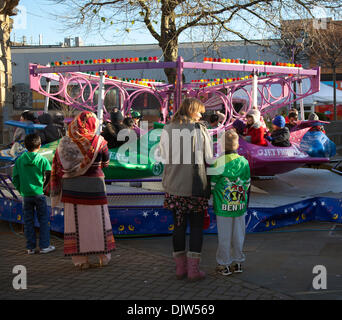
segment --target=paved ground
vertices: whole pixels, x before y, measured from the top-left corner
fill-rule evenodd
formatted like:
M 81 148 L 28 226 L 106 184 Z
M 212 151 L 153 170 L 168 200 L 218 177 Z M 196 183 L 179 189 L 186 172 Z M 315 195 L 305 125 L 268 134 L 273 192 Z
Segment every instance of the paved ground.
M 342 300 L 342 225 L 325 222 L 309 222 L 298 225 L 277 229 L 272 232 L 247 234 L 244 251 L 246 255 L 245 272 L 237 277 L 237 279 L 281 293 L 296 299 L 325 299 Z M 147 250 L 168 256 L 171 252 L 169 245 L 171 239 L 165 237 L 157 239 L 153 238 L 142 240 L 138 239 L 120 240 L 127 246 L 141 250 Z M 206 270 L 213 270 L 216 264 L 215 259 L 217 240 L 216 235 L 207 235 L 204 242 L 202 264 Z M 312 268 L 317 265 L 322 265 L 326 267 L 327 273 L 327 290 L 314 290 L 312 285 L 315 275 Z
M 62 253 L 62 241 L 54 236 L 51 242 L 58 247 L 57 251 L 46 255 L 38 255 L 29 256 L 25 254 L 23 249 L 25 244 L 24 238 L 13 233 L 6 222 L 0 222 L 0 300 L 5 299 L 117 299 L 124 300 L 137 299 L 151 300 L 155 299 L 170 300 L 191 299 L 204 300 L 261 299 L 293 299 L 291 297 L 244 280 L 237 276 L 225 277 L 214 274 L 211 266 L 203 264 L 204 268 L 209 274 L 205 280 L 192 283 L 185 280 L 179 281 L 175 279 L 173 262 L 170 256 L 156 250 L 158 246 L 152 245 L 149 249 L 150 239 L 117 240 L 118 249 L 114 252 L 111 264 L 105 268 L 80 271 L 74 269 L 69 258 L 65 258 Z M 12 282 L 15 275 L 11 271 L 15 265 L 24 265 L 27 269 L 27 289 L 18 291 L 13 289 Z M 169 247 L 171 238 L 156 238 L 152 241 L 162 243 Z
M 117 239 L 117 249 L 113 254 L 112 262 L 106 268 L 80 271 L 74 269 L 69 258 L 63 257 L 63 241 L 53 235 L 52 242 L 57 247 L 57 251 L 46 255 L 29 256 L 24 253 L 25 241 L 20 232 L 21 226 L 16 226 L 11 230 L 10 225 L 2 221 L 0 225 L 0 300 L 5 299 L 88 299 L 151 300 L 156 299 L 171 300 L 195 299 L 199 300 L 266 299 L 342 299 L 342 226 L 329 223 L 309 223 L 281 229 L 274 233 L 247 234 L 245 249 L 247 257 L 244 274 L 227 277 L 216 275 L 213 271 L 215 267 L 215 253 L 217 242 L 216 234 L 205 236 L 202 265 L 208 276 L 205 280 L 191 284 L 187 280 L 177 281 L 174 276 L 174 266 L 171 256 L 171 237 L 158 237 L 141 239 Z M 15 275 L 11 271 L 15 265 L 23 265 L 27 268 L 28 278 L 28 289 L 19 291 L 13 289 L 12 282 Z M 327 269 L 327 290 L 313 290 L 312 283 L 314 276 L 312 270 L 315 265 L 324 265 Z

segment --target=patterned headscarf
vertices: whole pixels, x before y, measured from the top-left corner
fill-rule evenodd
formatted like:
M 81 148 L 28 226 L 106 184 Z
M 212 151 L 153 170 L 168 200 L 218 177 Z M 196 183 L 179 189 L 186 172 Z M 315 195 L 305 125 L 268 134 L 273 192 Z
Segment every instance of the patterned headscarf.
M 99 121 L 94 113 L 93 113 L 89 111 L 82 111 L 69 125 L 68 130 L 68 134 L 72 139 L 75 143 L 82 141 L 86 139 L 90 141 L 93 139 L 97 132 L 97 130 L 99 126 Z
M 50 184 L 50 193 L 52 204 L 52 206 L 56 206 L 60 200 L 62 188 L 62 178 L 71 178 L 83 175 L 90 167 L 96 158 L 98 153 L 106 143 L 103 137 L 96 134 L 99 126 L 99 121 L 94 113 L 87 111 L 83 111 L 69 124 L 68 131 L 68 135 L 62 138 L 58 146 L 53 160 Z
M 102 138 L 102 137 L 96 135 L 99 125 L 99 121 L 94 113 L 87 111 L 83 111 L 69 124 L 68 131 L 68 135 L 74 144 L 76 144 L 83 157 L 83 158 L 80 164 L 80 168 L 84 168 L 93 158 L 98 144 L 98 140 Z M 61 144 L 59 149 L 63 149 L 63 144 Z

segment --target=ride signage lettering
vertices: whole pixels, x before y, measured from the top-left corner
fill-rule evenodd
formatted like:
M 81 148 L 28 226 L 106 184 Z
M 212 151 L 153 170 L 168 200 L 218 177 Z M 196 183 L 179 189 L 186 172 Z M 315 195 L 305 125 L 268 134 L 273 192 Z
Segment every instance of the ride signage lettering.
M 276 157 L 280 156 L 291 157 L 300 157 L 304 158 L 309 156 L 305 154 L 296 148 L 294 147 L 290 147 L 292 148 L 263 148 L 258 150 L 257 153 L 258 156 L 267 157 Z

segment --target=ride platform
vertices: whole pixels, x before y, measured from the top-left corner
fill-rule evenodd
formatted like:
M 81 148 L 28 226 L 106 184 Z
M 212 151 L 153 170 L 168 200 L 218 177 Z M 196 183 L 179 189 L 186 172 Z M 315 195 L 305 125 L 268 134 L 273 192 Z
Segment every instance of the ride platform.
M 323 169 L 300 168 L 293 171 L 271 177 L 253 178 L 248 212 L 246 216 L 246 226 L 247 232 L 262 232 L 281 227 L 312 221 L 328 221 L 342 224 L 342 177 L 336 173 Z M 107 182 L 108 205 L 114 234 L 118 236 L 134 236 L 171 234 L 174 228 L 172 214 L 169 210 L 163 208 L 163 191 L 160 178 L 155 177 L 150 179 L 132 180 L 113 180 Z M 0 173 L 0 219 L 16 223 L 23 223 L 21 197 L 12 185 L 11 180 L 10 167 Z M 64 211 L 62 207 L 53 209 L 49 208 L 51 215 L 51 230 L 62 233 L 64 232 Z M 213 211 L 211 198 L 209 211 L 210 219 L 210 226 L 204 233 L 217 233 L 216 217 Z

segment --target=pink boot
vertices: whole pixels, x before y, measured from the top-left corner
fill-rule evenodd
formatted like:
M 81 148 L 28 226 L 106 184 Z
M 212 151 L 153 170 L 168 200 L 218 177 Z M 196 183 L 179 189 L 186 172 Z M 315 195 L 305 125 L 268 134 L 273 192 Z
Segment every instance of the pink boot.
M 205 272 L 199 270 L 199 265 L 200 261 L 201 253 L 192 252 L 188 252 L 187 258 L 188 274 L 188 279 L 191 281 L 195 281 L 204 279 L 206 275 L 205 276 Z
M 178 280 L 180 280 L 187 276 L 187 262 L 186 255 L 185 251 L 181 251 L 179 252 L 174 252 L 173 255 L 176 265 L 176 276 Z

